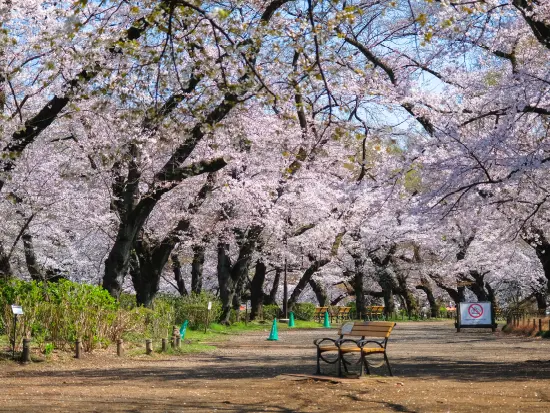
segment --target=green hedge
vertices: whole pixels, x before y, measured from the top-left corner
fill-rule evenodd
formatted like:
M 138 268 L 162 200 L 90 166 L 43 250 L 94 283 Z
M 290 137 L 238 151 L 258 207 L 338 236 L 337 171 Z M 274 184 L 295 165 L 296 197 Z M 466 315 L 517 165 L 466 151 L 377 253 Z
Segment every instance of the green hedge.
M 0 283 L 0 303 L 2 323 L 10 333 L 13 328 L 13 319 L 10 304 L 18 304 L 23 307 L 24 315 L 20 317 L 17 330 L 18 345 L 24 336 L 30 336 L 40 345 L 47 341 L 53 342 L 56 346 L 62 348 L 76 339 L 80 338 L 85 351 L 89 351 L 98 346 L 109 344 L 111 337 L 111 328 L 117 317 L 118 306 L 115 300 L 101 287 L 84 284 L 78 284 L 63 280 L 57 283 L 27 282 L 13 279 Z
M 298 303 L 294 305 L 294 309 L 293 311 L 296 319 L 301 320 L 308 321 L 312 321 L 313 319 L 314 314 L 316 306 L 316 305 L 312 303 Z
M 263 319 L 266 320 L 270 321 L 276 318 L 279 318 L 280 316 L 281 311 L 279 306 L 274 304 L 269 304 L 271 305 L 264 305 L 262 310 L 263 314 Z
M 174 308 L 174 316 L 175 324 L 181 325 L 185 320 L 189 320 L 189 328 L 201 328 L 205 326 L 208 316 L 208 323 L 219 321 L 222 311 L 222 305 L 220 300 L 215 297 L 211 292 L 202 292 L 199 294 L 192 293 L 191 295 L 182 297 L 178 296 L 160 295 L 154 300 L 158 302 L 161 301 L 168 303 Z M 208 314 L 208 302 L 212 302 L 212 308 Z
M 0 282 L 0 319 L 6 333 L 13 330 L 13 317 L 10 304 L 20 304 L 24 311 L 17 324 L 17 346 L 20 346 L 23 337 L 30 337 L 43 351 L 50 342 L 57 348 L 65 349 L 73 345 L 74 341 L 79 338 L 85 351 L 91 351 L 96 348 L 105 346 L 124 335 L 134 334 L 142 337 L 161 338 L 169 336 L 174 322 L 174 306 L 166 300 L 155 300 L 151 309 L 135 306 L 135 297 L 125 294 L 119 303 L 99 286 L 75 283 L 65 280 L 56 283 L 28 282 L 15 279 Z

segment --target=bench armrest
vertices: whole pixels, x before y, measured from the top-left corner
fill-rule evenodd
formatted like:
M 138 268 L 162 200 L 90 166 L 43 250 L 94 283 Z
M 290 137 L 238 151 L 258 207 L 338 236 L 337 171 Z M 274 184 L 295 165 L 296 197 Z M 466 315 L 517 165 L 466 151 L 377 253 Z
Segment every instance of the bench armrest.
M 335 344 L 339 349 L 345 343 L 353 343 L 360 347 L 359 342 L 363 341 L 361 339 L 353 340 L 355 339 L 345 338 L 347 339 L 342 339 L 336 340 Z
M 376 344 L 382 348 L 384 348 L 384 341 L 380 342 L 381 341 L 371 340 L 359 340 L 357 344 L 358 344 L 359 347 L 364 348 L 367 344 L 371 343 L 375 343 Z
M 317 346 L 318 347 L 319 347 L 321 343 L 325 341 L 329 341 L 333 343 L 335 345 L 338 340 L 339 339 L 325 338 L 321 338 L 314 340 L 313 344 Z

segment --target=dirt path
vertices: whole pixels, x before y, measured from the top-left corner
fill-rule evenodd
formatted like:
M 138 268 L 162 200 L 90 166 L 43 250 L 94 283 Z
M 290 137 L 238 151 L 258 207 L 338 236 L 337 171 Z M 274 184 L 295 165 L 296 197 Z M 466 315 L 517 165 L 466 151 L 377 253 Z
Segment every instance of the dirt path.
M 189 412 L 193 411 L 244 412 L 358 412 L 368 410 L 376 412 L 550 412 L 550 340 L 517 338 L 476 330 L 456 334 L 450 323 L 402 323 L 393 331 L 388 350 L 395 377 L 388 377 L 385 368 L 374 370 L 379 375 L 360 380 L 356 379 L 320 381 L 291 376 L 295 374 L 309 374 L 315 372 L 315 350 L 312 344 L 314 338 L 335 335 L 335 331 L 319 330 L 280 331 L 278 342 L 266 342 L 267 331 L 236 336 L 212 353 L 183 356 L 117 358 L 110 353 L 93 355 L 63 363 L 38 363 L 22 366 L 9 362 L 1 362 L 0 412 Z M 327 368 L 322 373 L 334 374 L 334 368 Z

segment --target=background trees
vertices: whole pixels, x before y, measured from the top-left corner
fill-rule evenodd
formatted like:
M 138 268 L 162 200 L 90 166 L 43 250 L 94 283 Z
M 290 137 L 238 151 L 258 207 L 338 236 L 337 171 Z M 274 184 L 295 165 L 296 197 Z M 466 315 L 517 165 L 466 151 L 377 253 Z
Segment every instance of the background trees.
M 140 304 L 148 306 L 161 288 L 184 294 L 207 289 L 218 292 L 223 302 L 223 320 L 249 298 L 257 315 L 263 303 L 281 302 L 283 274 L 290 280 L 289 307 L 301 299 L 336 301 L 348 292 L 334 290 L 333 285 L 346 280 L 359 308 L 374 298 L 413 312 L 425 303 L 433 314 L 441 301 L 459 301 L 470 295 L 503 304 L 511 289 L 545 309 L 549 282 L 547 248 L 548 83 L 548 8 L 536 1 L 431 2 L 423 1 L 347 1 L 197 2 L 178 0 L 149 0 L 131 4 L 114 1 L 4 2 L 0 24 L 1 202 L 0 273 L 5 277 L 60 278 L 101 284 L 116 298 L 123 290 L 134 291 Z

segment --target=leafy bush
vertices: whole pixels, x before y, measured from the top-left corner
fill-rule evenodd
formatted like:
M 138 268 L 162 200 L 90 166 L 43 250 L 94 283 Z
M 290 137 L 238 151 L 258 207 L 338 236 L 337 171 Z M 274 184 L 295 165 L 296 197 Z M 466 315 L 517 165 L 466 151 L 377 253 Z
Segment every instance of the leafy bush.
M 13 319 L 10 304 L 20 304 L 25 312 L 18 324 L 17 335 L 19 345 L 23 337 L 34 335 L 41 348 L 46 341 L 52 341 L 56 347 L 65 348 L 68 343 L 80 337 L 84 351 L 90 351 L 98 346 L 109 344 L 110 332 L 117 315 L 118 306 L 115 300 L 101 287 L 84 284 L 78 284 L 64 280 L 57 283 L 28 282 L 12 279 L 0 283 L 0 305 L 2 322 L 10 332 L 13 327 Z
M 279 318 L 279 315 L 281 311 L 278 305 L 272 305 L 274 304 L 270 305 L 267 305 L 263 306 L 263 316 L 264 320 L 268 320 L 270 321 L 276 318 Z
M 296 318 L 296 319 L 301 320 L 308 321 L 312 321 L 315 311 L 316 305 L 312 303 L 297 303 L 294 307 L 294 311 L 293 311 Z
M 47 343 L 44 347 L 43 353 L 47 356 L 51 355 L 51 354 L 53 351 L 54 347 L 53 343 Z
M 188 296 L 181 297 L 167 296 L 158 297 L 157 300 L 162 300 L 171 304 L 174 310 L 174 319 L 176 324 L 181 325 L 185 320 L 189 320 L 189 328 L 199 328 L 204 327 L 207 322 L 207 316 L 209 323 L 219 320 L 222 310 L 222 305 L 220 300 L 215 297 L 211 292 L 202 292 L 199 294 L 192 294 Z M 208 314 L 208 302 L 212 302 L 212 308 Z
M 172 328 L 175 318 L 175 309 L 173 304 L 168 300 L 161 297 L 155 299 L 147 319 L 147 334 L 154 339 L 167 337 L 172 334 Z

